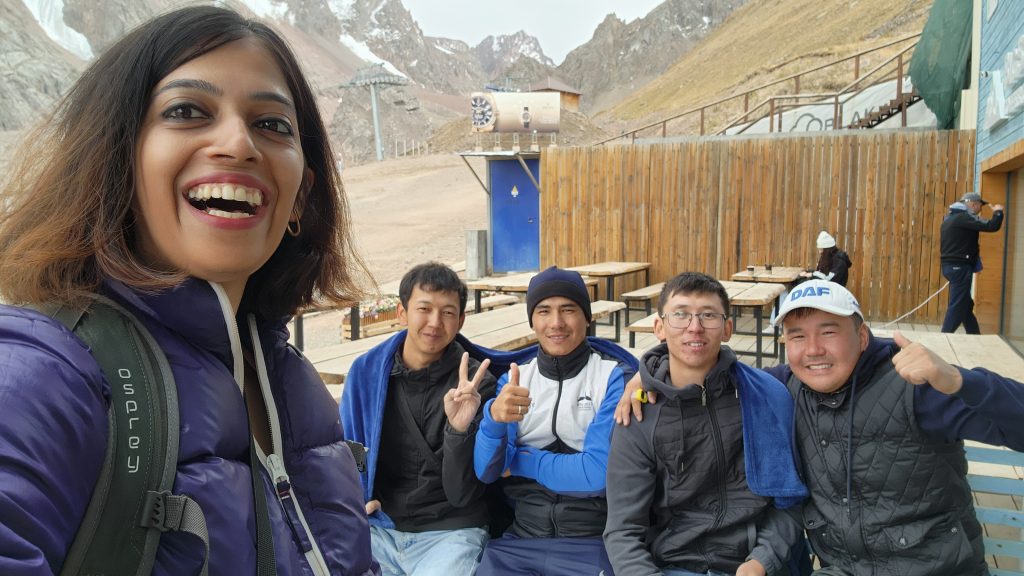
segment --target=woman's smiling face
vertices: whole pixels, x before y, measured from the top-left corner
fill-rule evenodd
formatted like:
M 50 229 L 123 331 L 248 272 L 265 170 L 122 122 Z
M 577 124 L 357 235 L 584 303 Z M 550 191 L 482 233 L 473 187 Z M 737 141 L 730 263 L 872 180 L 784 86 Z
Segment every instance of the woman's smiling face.
M 292 215 L 306 168 L 299 138 L 294 99 L 274 56 L 256 39 L 248 38 L 231 42 L 183 64 L 160 81 L 155 88 L 139 135 L 135 166 L 135 206 L 141 255 L 151 266 L 185 272 L 190 276 L 221 283 L 237 306 L 248 277 L 261 267 L 276 250 Z

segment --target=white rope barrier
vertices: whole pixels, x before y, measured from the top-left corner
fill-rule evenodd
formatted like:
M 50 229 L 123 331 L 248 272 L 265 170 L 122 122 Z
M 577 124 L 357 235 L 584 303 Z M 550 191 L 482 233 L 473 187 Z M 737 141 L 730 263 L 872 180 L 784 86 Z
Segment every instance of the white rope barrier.
M 910 316 L 920 309 L 946 289 L 949 285 L 948 280 L 943 286 L 915 308 L 902 316 L 882 326 L 881 329 L 885 329 L 897 323 Z

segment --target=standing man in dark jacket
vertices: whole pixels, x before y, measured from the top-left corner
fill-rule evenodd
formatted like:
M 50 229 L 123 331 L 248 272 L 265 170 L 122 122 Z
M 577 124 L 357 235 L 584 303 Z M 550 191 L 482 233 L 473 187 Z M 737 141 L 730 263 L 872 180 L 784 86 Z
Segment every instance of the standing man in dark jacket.
M 503 538 L 492 540 L 485 550 L 477 575 L 596 576 L 612 572 L 601 537 L 606 521 L 605 482 L 614 411 L 623 390 L 624 379 L 636 373 L 636 358 L 611 342 L 586 336 L 592 313 L 588 291 L 579 273 L 551 267 L 533 277 L 527 290 L 527 314 L 540 343 L 522 366 L 512 364 L 509 373 L 499 379 L 497 398 L 486 403 L 475 446 L 475 466 L 478 477 L 485 482 L 495 482 L 505 475 L 504 490 L 515 509 L 513 526 Z
M 768 370 L 788 386 L 796 402 L 796 437 L 810 498 L 803 508 L 804 528 L 824 567 L 815 574 L 853 576 L 979 576 L 987 574 L 981 528 L 972 505 L 963 440 L 968 439 L 1024 450 L 1024 385 L 980 368 L 967 370 L 950 365 L 928 349 L 896 333 L 894 340 L 874 338 L 864 322 L 857 299 L 846 289 L 832 282 L 813 280 L 796 287 L 780 308 L 779 319 L 784 328 L 789 364 Z
M 987 204 L 978 193 L 968 193 L 959 201 L 952 204 L 941 226 L 941 271 L 949 283 L 949 296 L 947 309 L 941 331 L 948 333 L 954 332 L 962 323 L 968 334 L 980 334 L 980 329 L 973 311 L 974 303 L 971 293 L 973 275 L 982 268 L 979 256 L 979 232 L 994 232 L 1000 229 L 1004 214 L 1002 205 L 992 204 L 993 215 L 990 220 L 981 219 L 978 215 L 983 205 Z
M 727 292 L 717 280 L 700 273 L 686 272 L 667 282 L 661 293 L 654 331 L 663 343 L 643 355 L 640 372 L 644 388 L 657 393 L 657 401 L 643 406 L 643 419 L 628 427 L 618 426 L 614 431 L 608 467 L 608 521 L 603 537 L 617 576 L 733 574 L 740 576 L 787 575 L 791 549 L 802 540 L 802 528 L 793 516 L 779 509 L 796 506 L 808 494 L 796 471 L 791 424 L 794 406 L 786 387 L 770 376 L 737 361 L 735 353 L 721 343 L 730 340 L 733 328 Z
M 434 262 L 416 266 L 401 279 L 399 320 L 407 329 L 374 348 L 355 362 L 347 378 L 340 411 L 346 437 L 368 445 L 366 470 L 362 474 L 367 513 L 370 517 L 372 550 L 385 575 L 408 576 L 472 574 L 487 538 L 488 507 L 484 497 L 485 485 L 476 478 L 473 468 L 474 439 L 480 419 L 480 402 L 495 395 L 495 378 L 486 372 L 490 360 L 479 363 L 470 357 L 456 337 L 464 321 L 467 289 L 452 269 Z

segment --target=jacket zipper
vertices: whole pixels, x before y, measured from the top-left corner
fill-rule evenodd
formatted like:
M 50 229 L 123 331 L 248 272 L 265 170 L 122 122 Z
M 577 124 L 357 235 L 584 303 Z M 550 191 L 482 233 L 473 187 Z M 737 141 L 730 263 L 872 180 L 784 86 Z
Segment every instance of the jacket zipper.
M 706 392 L 706 388 L 702 386 L 702 403 L 706 406 L 711 424 L 711 428 L 715 443 L 717 462 L 717 474 L 720 499 L 721 504 L 712 526 L 712 530 L 718 528 L 725 515 L 727 507 L 727 502 L 726 479 L 723 473 L 725 458 L 723 444 L 713 403 L 707 401 Z
M 294 497 L 283 462 L 278 455 L 282 443 L 279 428 L 275 425 L 278 421 L 276 407 L 270 390 L 262 348 L 256 328 L 254 317 L 250 316 L 249 321 L 257 367 L 257 374 L 264 398 L 271 434 L 272 452 L 270 456 L 265 456 L 259 445 L 252 437 L 259 459 L 270 475 L 291 530 L 297 541 L 302 542 L 295 525 L 296 518 L 303 527 L 306 540 L 303 544 L 306 559 L 316 576 L 329 576 L 329 571 L 323 557 L 314 540 Z M 242 353 L 239 330 L 232 313 L 232 307 L 224 289 L 217 283 L 209 282 L 218 298 L 227 327 L 232 350 L 234 379 L 239 387 L 239 391 L 244 397 L 244 357 Z M 284 488 L 294 511 L 289 511 L 289 507 L 282 499 L 281 489 Z M 284 484 L 279 484 L 279 479 L 283 480 Z
M 557 358 L 552 358 L 558 375 L 558 391 L 555 404 L 553 410 L 551 431 L 554 437 L 557 441 L 562 442 L 557 432 L 557 416 L 563 389 L 563 377 L 560 364 Z M 559 537 L 560 530 L 557 521 L 556 514 L 557 508 L 560 502 L 560 496 L 555 493 L 555 501 L 551 508 L 550 515 L 550 519 L 554 533 L 552 537 Z
M 329 576 L 330 572 L 295 496 L 284 462 L 280 455 L 282 451 L 282 442 L 277 411 L 269 383 L 269 378 L 254 315 L 250 314 L 248 320 L 253 346 L 253 352 L 256 359 L 258 377 L 266 408 L 271 435 L 272 452 L 262 461 L 271 475 L 277 497 L 293 534 L 300 545 L 311 568 L 316 575 Z M 256 452 L 262 457 L 262 450 Z

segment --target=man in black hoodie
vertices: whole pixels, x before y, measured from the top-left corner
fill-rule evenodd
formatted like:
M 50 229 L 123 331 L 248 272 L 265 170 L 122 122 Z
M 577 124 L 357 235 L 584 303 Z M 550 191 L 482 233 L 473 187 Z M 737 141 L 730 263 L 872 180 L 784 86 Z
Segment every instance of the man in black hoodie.
M 728 295 L 718 281 L 701 273 L 683 273 L 666 283 L 660 297 L 654 333 L 665 342 L 644 354 L 639 371 L 645 388 L 657 392 L 657 401 L 643 406 L 643 420 L 628 427 L 615 427 L 607 470 L 608 519 L 604 535 L 606 548 L 617 576 L 735 574 L 739 576 L 787 575 L 791 549 L 802 541 L 800 524 L 780 508 L 797 505 L 807 491 L 797 477 L 791 434 L 792 402 L 784 386 L 768 375 L 738 362 L 732 350 L 722 345 L 732 334 Z
M 947 309 L 941 331 L 948 333 L 954 332 L 962 323 L 967 334 L 981 334 L 978 322 L 973 312 L 974 304 L 971 294 L 971 286 L 974 273 L 982 271 L 979 256 L 979 232 L 994 232 L 1000 229 L 1004 214 L 1002 205 L 992 204 L 993 215 L 990 220 L 981 219 L 978 215 L 983 205 L 989 204 L 976 193 L 969 193 L 952 205 L 940 228 L 940 257 L 942 274 L 949 282 L 949 296 Z

